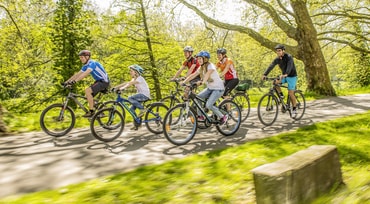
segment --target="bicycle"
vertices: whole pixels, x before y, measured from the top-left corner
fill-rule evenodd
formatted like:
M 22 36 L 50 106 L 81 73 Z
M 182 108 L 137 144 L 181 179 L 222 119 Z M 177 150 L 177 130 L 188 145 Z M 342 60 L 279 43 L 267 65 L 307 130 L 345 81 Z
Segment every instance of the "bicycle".
M 171 90 L 169 96 L 167 96 L 160 100 L 160 102 L 164 103 L 168 108 L 172 108 L 173 107 L 180 102 L 179 98 L 181 98 L 180 90 L 179 87 L 179 83 L 185 79 L 185 77 L 180 77 L 182 78 L 177 78 L 171 81 L 176 83 L 175 91 Z
M 258 117 L 262 124 L 269 126 L 273 124 L 276 120 L 279 112 L 279 105 L 283 106 L 282 107 L 282 112 L 284 113 L 288 111 L 291 118 L 295 120 L 300 120 L 303 116 L 305 112 L 306 107 L 306 103 L 305 98 L 301 90 L 295 90 L 294 94 L 297 102 L 296 107 L 297 114 L 296 117 L 292 117 L 292 107 L 290 97 L 288 93 L 286 103 L 284 100 L 279 94 L 276 87 L 289 88 L 286 86 L 284 86 L 280 83 L 275 82 L 280 79 L 279 77 L 267 78 L 267 77 L 263 80 L 269 80 L 274 82 L 268 93 L 264 94 L 259 101 L 258 106 L 257 113 L 258 111 Z
M 87 101 L 86 97 L 82 95 L 78 94 L 73 91 L 73 84 L 62 84 L 64 89 L 68 89 L 68 94 L 62 99 L 62 103 L 56 103 L 49 106 L 45 108 L 42 112 L 40 116 L 40 124 L 41 128 L 46 134 L 57 137 L 60 137 L 65 135 L 71 131 L 75 125 L 76 121 L 76 115 L 73 109 L 68 105 L 70 100 L 71 100 L 81 109 L 86 113 L 90 110 L 84 106 L 78 99 L 83 99 Z M 107 89 L 102 92 L 99 92 L 97 96 L 94 99 L 94 108 L 97 110 L 107 106 L 114 103 L 114 101 L 101 102 L 102 97 L 109 91 Z
M 195 135 L 197 131 L 198 127 L 198 116 L 204 116 L 204 122 L 206 126 L 216 125 L 217 130 L 224 136 L 229 136 L 235 134 L 238 130 L 240 126 L 241 122 L 241 116 L 239 107 L 236 103 L 229 99 L 223 100 L 218 107 L 222 114 L 227 114 L 228 118 L 226 122 L 222 124 L 217 120 L 217 116 L 213 114 L 209 116 L 204 108 L 206 100 L 198 97 L 193 91 L 194 87 L 192 86 L 186 85 L 189 89 L 188 99 L 181 103 L 169 109 L 163 120 L 163 131 L 167 140 L 175 145 L 184 145 L 191 141 Z M 196 109 L 191 105 L 191 101 L 195 105 Z M 200 115 L 196 114 L 198 109 L 200 111 Z
M 131 111 L 130 108 L 131 103 L 125 98 L 121 97 L 121 91 L 116 91 L 117 97 L 114 103 L 111 107 L 101 109 L 95 113 L 90 122 L 90 128 L 92 133 L 95 138 L 101 141 L 106 142 L 110 142 L 114 140 L 119 137 L 122 133 L 124 129 L 124 123 L 126 116 L 126 111 L 131 115 L 133 119 L 136 130 L 144 122 L 149 131 L 155 134 L 161 134 L 163 131 L 162 123 L 163 115 L 167 112 L 168 108 L 167 106 L 160 102 L 155 102 L 150 104 L 145 107 L 144 120 L 141 119 L 141 117 L 137 116 L 135 112 Z M 121 108 L 125 110 L 125 111 L 120 111 Z
M 250 113 L 250 100 L 249 95 L 247 91 L 249 88 L 249 84 L 247 83 L 241 83 L 233 90 L 233 94 L 231 96 L 231 100 L 237 103 L 237 104 L 241 110 L 241 119 L 243 123 L 248 117 Z

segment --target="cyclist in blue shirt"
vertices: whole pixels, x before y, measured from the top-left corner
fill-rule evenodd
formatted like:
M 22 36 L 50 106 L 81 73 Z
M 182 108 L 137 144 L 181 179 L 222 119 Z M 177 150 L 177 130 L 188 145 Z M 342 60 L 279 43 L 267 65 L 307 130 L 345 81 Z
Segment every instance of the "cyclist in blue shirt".
M 85 117 L 91 117 L 94 115 L 95 109 L 94 111 L 94 106 L 93 97 L 100 92 L 107 89 L 109 86 L 109 80 L 108 75 L 103 66 L 98 62 L 91 59 L 91 52 L 88 50 L 83 50 L 79 52 L 79 56 L 80 60 L 83 64 L 83 65 L 80 71 L 76 73 L 65 82 L 65 83 L 69 83 L 73 84 L 81 80 L 90 74 L 94 79 L 95 81 L 91 86 L 85 89 L 85 92 L 89 107 L 89 112 L 82 116 Z

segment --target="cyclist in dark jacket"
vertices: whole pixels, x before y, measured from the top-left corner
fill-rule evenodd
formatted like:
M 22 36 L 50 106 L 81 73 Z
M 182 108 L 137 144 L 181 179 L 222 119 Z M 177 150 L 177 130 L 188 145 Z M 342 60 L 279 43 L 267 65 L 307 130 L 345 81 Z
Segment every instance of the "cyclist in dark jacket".
M 285 46 L 280 44 L 275 47 L 275 48 L 277 55 L 277 56 L 269 66 L 264 73 L 262 77 L 263 80 L 277 64 L 280 68 L 282 73 L 280 76 L 280 80 L 275 83 L 288 83 L 288 93 L 290 97 L 293 106 L 292 117 L 295 118 L 297 114 L 296 109 L 296 99 L 294 94 L 295 88 L 296 90 L 297 77 L 297 73 L 293 58 L 291 55 L 285 52 Z M 282 92 L 281 91 L 280 87 L 277 87 L 278 92 L 279 92 L 281 97 L 284 97 Z

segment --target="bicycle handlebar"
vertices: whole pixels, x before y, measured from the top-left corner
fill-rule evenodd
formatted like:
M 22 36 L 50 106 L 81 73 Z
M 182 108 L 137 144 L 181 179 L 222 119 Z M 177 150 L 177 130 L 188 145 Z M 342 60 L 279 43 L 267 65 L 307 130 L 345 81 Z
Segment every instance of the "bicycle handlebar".
M 276 76 L 278 77 L 264 77 L 263 80 L 265 81 L 269 81 L 280 80 L 280 76 Z
M 185 80 L 187 78 L 183 77 L 178 77 L 180 78 L 171 79 L 170 81 L 178 83 L 181 81 Z

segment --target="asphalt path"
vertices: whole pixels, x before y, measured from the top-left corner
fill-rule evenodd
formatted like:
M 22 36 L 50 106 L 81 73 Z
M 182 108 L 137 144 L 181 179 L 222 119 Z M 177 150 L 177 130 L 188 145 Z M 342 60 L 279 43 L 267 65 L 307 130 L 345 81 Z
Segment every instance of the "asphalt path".
M 370 94 L 357 95 L 341 97 L 334 97 L 308 102 L 305 116 L 299 121 L 294 121 L 286 114 L 279 113 L 278 119 L 273 126 L 266 127 L 259 122 L 255 109 L 251 110 L 250 116 L 242 125 L 237 133 L 233 136 L 225 137 L 218 133 L 215 127 L 204 130 L 199 130 L 193 140 L 183 146 L 175 146 L 168 142 L 163 135 L 157 135 L 150 133 L 144 125 L 137 131 L 130 131 L 130 124 L 126 126 L 123 135 L 111 143 L 105 143 L 95 140 L 88 129 L 76 129 L 64 137 L 56 138 L 49 136 L 42 132 L 33 132 L 10 136 L 0 137 L 0 197 L 22 194 L 60 187 L 115 173 L 128 171 L 144 165 L 157 164 L 196 153 L 234 146 L 275 135 L 282 132 L 292 131 L 300 127 L 345 116 L 364 112 L 370 110 Z

